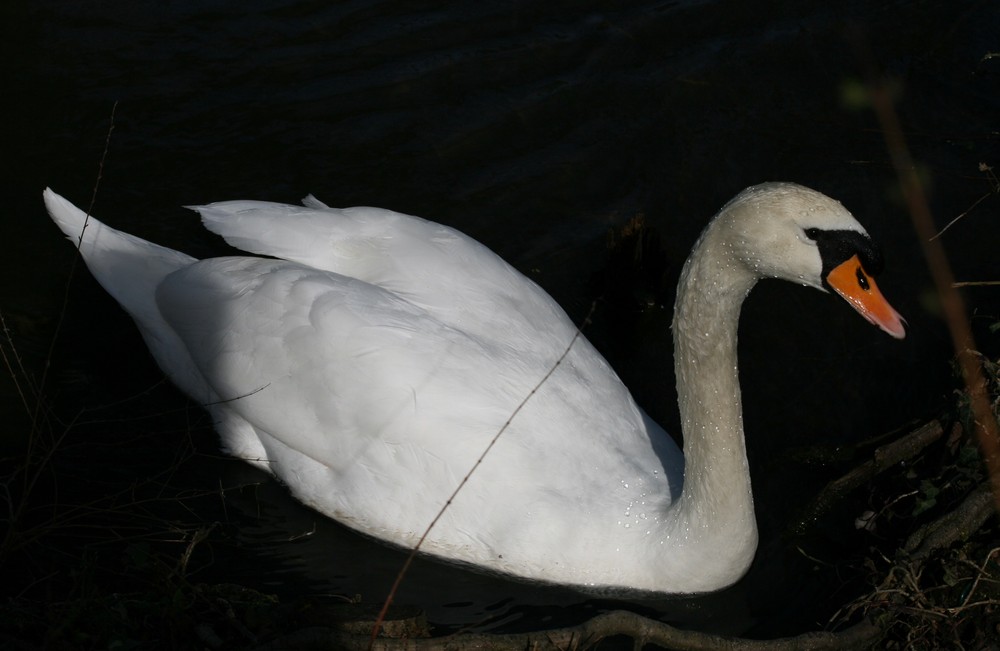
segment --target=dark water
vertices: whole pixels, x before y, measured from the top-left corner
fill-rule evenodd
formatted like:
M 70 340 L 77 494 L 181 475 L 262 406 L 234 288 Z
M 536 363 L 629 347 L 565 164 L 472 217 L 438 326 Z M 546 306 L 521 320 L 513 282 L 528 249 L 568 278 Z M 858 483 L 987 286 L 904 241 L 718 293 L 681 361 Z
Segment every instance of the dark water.
M 872 112 L 848 106 L 847 90 L 872 69 L 891 81 L 902 121 L 941 226 L 988 195 L 944 240 L 960 280 L 995 280 L 998 198 L 981 164 L 1000 165 L 1000 5 L 990 2 L 859 2 L 837 3 L 647 2 L 612 8 L 593 2 L 476 2 L 447 7 L 407 2 L 93 2 L 6 3 L 0 9 L 4 109 L 2 161 L 4 256 L 0 304 L 23 364 L 59 418 L 48 430 L 68 433 L 33 496 L 35 506 L 99 503 L 118 514 L 41 540 L 23 571 L 25 585 L 117 551 L 123 541 L 148 539 L 184 547 L 165 533 L 217 522 L 218 542 L 201 545 L 191 567 L 196 579 L 243 583 L 286 595 L 355 594 L 381 600 L 403 556 L 317 518 L 252 469 L 214 455 L 214 437 L 203 414 L 162 384 L 128 318 L 78 269 L 50 369 L 43 371 L 73 253 L 44 215 L 39 193 L 47 184 L 84 207 L 91 197 L 114 109 L 114 127 L 94 212 L 112 225 L 201 257 L 227 251 L 180 206 L 242 197 L 293 202 L 310 192 L 331 205 L 377 205 L 446 222 L 481 240 L 537 281 L 579 319 L 609 286 L 626 297 L 603 303 L 587 336 L 607 355 L 642 405 L 671 431 L 678 430 L 668 338 L 672 287 L 684 257 L 706 220 L 740 188 L 765 180 L 790 180 L 812 186 L 841 199 L 885 246 L 889 268 L 880 285 L 912 327 L 905 342 L 893 342 L 820 293 L 764 283 L 745 308 L 740 334 L 746 422 L 762 541 L 757 563 L 743 582 L 718 598 L 673 604 L 635 604 L 694 627 L 764 635 L 797 633 L 824 622 L 844 599 L 837 572 L 869 544 L 845 513 L 803 542 L 782 533 L 809 495 L 844 468 L 800 464 L 801 448 L 851 445 L 940 410 L 952 387 L 947 336 L 930 299 L 931 286 Z M 580 616 L 581 595 L 523 585 L 421 562 L 404 585 L 400 599 L 422 605 L 438 623 L 471 623 L 488 618 L 523 627 Z M 607 232 L 639 212 L 657 232 L 662 246 L 646 275 L 605 280 Z M 4 446 L 23 456 L 30 422 L 12 383 L 3 377 Z M 975 289 L 966 294 L 984 350 L 998 349 L 987 329 L 1000 312 L 995 290 Z M 150 497 L 151 505 L 136 506 L 130 495 Z M 639 311 L 637 294 L 656 304 Z M 795 552 L 802 546 L 826 568 Z M 30 516 L 44 523 L 44 507 Z

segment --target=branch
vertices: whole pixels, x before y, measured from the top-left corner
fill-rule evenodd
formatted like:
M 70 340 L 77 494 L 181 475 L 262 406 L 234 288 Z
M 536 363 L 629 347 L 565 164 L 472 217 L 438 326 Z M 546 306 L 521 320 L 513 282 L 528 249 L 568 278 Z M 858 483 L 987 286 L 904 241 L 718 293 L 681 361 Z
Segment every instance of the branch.
M 305 629 L 258 647 L 253 651 L 269 651 L 320 648 L 332 648 L 352 650 L 369 648 L 379 651 L 502 651 L 586 649 L 609 637 L 627 636 L 636 641 L 636 650 L 647 644 L 654 644 L 667 649 L 697 651 L 790 651 L 794 650 L 819 651 L 868 648 L 882 638 L 882 630 L 866 620 L 840 632 L 814 632 L 792 637 L 773 640 L 755 640 L 727 637 L 680 629 L 627 611 L 611 611 L 597 616 L 576 626 L 517 634 L 462 634 L 438 638 L 406 639 L 377 638 L 374 642 L 367 636 L 321 628 Z
M 990 482 L 986 481 L 971 493 L 966 498 L 958 507 L 934 521 L 924 525 L 911 535 L 902 548 L 914 560 L 919 561 L 927 558 L 933 551 L 947 547 L 959 540 L 964 540 L 977 531 L 995 511 Z
M 793 531 L 801 533 L 849 492 L 868 482 L 881 472 L 915 456 L 926 447 L 941 437 L 944 429 L 939 421 L 933 420 L 902 437 L 875 450 L 870 460 L 858 466 L 839 478 L 828 483 L 805 509 L 804 513 L 792 527 Z

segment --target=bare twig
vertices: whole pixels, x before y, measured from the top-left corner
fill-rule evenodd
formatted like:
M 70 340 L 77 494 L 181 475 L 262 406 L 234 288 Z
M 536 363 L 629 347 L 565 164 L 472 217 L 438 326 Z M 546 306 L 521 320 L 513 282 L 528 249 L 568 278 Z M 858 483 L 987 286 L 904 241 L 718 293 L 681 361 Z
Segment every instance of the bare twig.
M 968 214 L 984 200 L 995 194 L 995 190 L 985 194 L 977 200 L 967 209 L 954 218 L 929 239 L 935 240 L 945 233 L 948 229 Z
M 987 555 L 981 566 L 977 567 L 977 572 L 974 580 L 967 593 L 965 598 L 960 606 L 956 608 L 949 609 L 949 612 L 953 614 L 965 609 L 978 606 L 984 604 L 981 602 L 976 602 L 970 603 L 972 597 L 986 573 L 986 568 L 996 553 L 1000 551 L 1000 547 L 994 547 Z
M 883 135 L 916 231 L 933 278 L 969 395 L 976 426 L 976 435 L 989 473 L 995 507 L 1000 508 L 1000 431 L 987 397 L 987 388 L 979 359 L 973 352 L 977 350 L 962 297 L 954 287 L 954 279 L 949 262 L 940 241 L 934 238 L 934 227 L 929 205 L 917 173 L 888 91 L 882 84 L 871 83 L 869 89 L 875 111 L 883 130 Z
M 92 195 L 77 244 L 78 253 L 74 258 L 67 276 L 61 309 L 60 309 L 43 367 L 41 378 L 39 382 L 34 421 L 35 421 L 42 408 L 44 389 L 50 364 L 66 313 L 71 289 L 72 279 L 78 262 L 80 258 L 79 252 L 92 210 L 96 200 L 97 194 L 103 175 L 104 166 L 109 152 L 111 138 L 115 125 L 115 115 L 118 103 L 117 99 L 112 106 L 104 148 L 99 162 L 97 175 L 93 188 Z
M 559 367 L 590 322 L 597 305 L 596 300 L 591 306 L 587 315 L 562 353 L 545 374 L 522 400 L 499 429 L 471 468 L 466 474 L 427 527 L 416 544 L 410 551 L 386 598 L 382 609 L 373 626 L 371 637 L 373 644 L 377 637 L 382 621 L 392 602 L 404 577 L 428 535 L 478 468 L 495 444 L 528 402 Z
M 952 283 L 952 287 L 956 288 L 976 286 L 993 286 L 1000 285 L 1000 281 L 959 281 Z
M 907 621 L 898 619 L 900 615 L 909 615 L 925 623 L 930 619 L 947 622 L 955 614 L 994 603 L 989 600 L 970 601 L 980 582 L 993 579 L 987 576 L 986 568 L 1000 548 L 992 548 L 981 564 L 970 563 L 976 575 L 962 603 L 952 605 L 947 604 L 950 585 L 925 587 L 921 585 L 926 565 L 932 554 L 946 549 L 959 540 L 965 540 L 980 529 L 993 512 L 992 496 L 989 482 L 984 482 L 957 507 L 917 530 L 900 548 L 901 553 L 895 561 L 883 560 L 890 564 L 888 570 L 871 592 L 844 606 L 831 618 L 831 622 L 850 620 L 859 610 L 867 617 L 876 617 L 887 628 L 895 623 L 910 625 Z M 932 599 L 931 595 L 936 592 L 942 593 L 941 597 Z
M 15 348 L 11 334 L 4 317 L 2 311 L 0 311 L 0 327 L 2 327 L 5 342 L 10 348 L 10 357 L 3 345 L 0 345 L 0 356 L 2 356 L 6 369 L 24 408 L 26 414 L 31 414 L 32 410 L 29 404 L 27 395 L 21 385 L 21 378 L 30 383 L 29 375 L 26 371 L 20 356 Z M 13 364 L 10 358 L 13 358 Z
M 24 457 L 27 461 L 20 471 L 22 476 L 20 480 L 21 488 L 17 505 L 9 507 L 11 515 L 6 534 L 0 545 L 0 560 L 14 543 L 15 535 L 31 494 L 47 467 L 49 462 L 68 432 L 68 428 L 63 429 L 62 433 L 49 443 L 38 461 L 34 461 L 42 427 L 43 417 L 46 413 L 44 391 L 53 355 L 65 317 L 69 301 L 73 274 L 80 256 L 79 251 L 83 237 L 81 229 L 80 239 L 77 245 L 78 253 L 74 258 L 66 282 L 61 306 L 34 396 L 35 402 L 33 408 L 26 406 L 30 419 L 30 428 Z M 117 105 L 117 100 L 112 107 L 109 125 L 90 204 L 92 208 L 103 173 L 104 164 L 108 154 Z
M 203 527 L 197 530 L 191 538 L 186 547 L 177 564 L 175 571 L 179 576 L 183 577 L 187 575 L 187 570 L 190 559 L 197 545 L 206 539 L 217 526 L 213 523 L 207 527 Z

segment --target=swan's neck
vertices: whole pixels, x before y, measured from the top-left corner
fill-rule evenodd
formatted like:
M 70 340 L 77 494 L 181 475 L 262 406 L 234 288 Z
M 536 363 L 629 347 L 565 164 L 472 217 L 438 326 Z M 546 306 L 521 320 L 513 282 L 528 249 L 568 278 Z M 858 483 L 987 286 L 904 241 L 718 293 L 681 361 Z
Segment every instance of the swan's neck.
M 756 546 L 756 528 L 744 437 L 737 357 L 737 328 L 742 303 L 757 280 L 757 276 L 733 258 L 732 250 L 723 239 L 726 231 L 717 222 L 704 233 L 684 267 L 678 287 L 673 326 L 676 378 L 684 444 L 685 476 L 681 497 L 673 506 L 674 531 L 699 542 L 706 550 L 733 552 L 732 565 L 749 564 Z

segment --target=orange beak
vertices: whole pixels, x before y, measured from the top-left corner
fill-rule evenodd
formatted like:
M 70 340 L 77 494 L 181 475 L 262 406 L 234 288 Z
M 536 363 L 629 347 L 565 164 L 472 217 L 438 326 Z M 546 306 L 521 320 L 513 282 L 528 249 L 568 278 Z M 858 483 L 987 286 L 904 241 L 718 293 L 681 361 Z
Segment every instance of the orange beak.
M 905 337 L 904 320 L 886 300 L 878 289 L 874 279 L 865 272 L 857 254 L 830 271 L 826 278 L 827 284 L 867 320 L 895 338 L 900 339 Z

